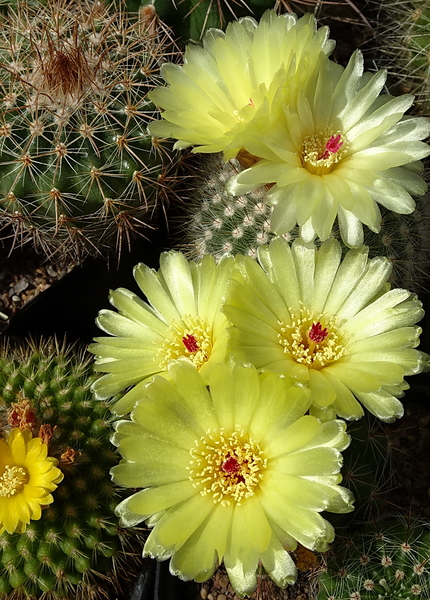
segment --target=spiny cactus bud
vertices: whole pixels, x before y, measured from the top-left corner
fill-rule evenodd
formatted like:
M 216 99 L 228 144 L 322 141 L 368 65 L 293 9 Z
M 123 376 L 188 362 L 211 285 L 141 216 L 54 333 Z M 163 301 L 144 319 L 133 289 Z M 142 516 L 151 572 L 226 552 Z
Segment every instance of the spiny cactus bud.
M 0 599 L 49 598 L 53 600 L 63 600 L 96 598 L 120 587 L 118 576 L 127 576 L 133 568 L 133 532 L 120 529 L 114 510 L 123 495 L 111 482 L 108 470 L 118 462 L 116 452 L 110 443 L 111 419 L 108 403 L 94 400 L 90 387 L 94 379 L 91 357 L 49 340 L 44 344 L 2 348 L 0 363 L 0 422 L 3 440 L 0 444 L 0 498 L 0 510 L 8 500 L 9 516 L 0 511 L 0 546 Z M 32 486 L 41 486 L 40 478 L 51 463 L 52 476 L 43 475 L 48 496 L 40 499 L 41 512 L 31 494 L 35 493 Z M 19 512 L 13 510 L 13 500 L 21 490 L 28 504 L 30 519 L 22 508 Z M 18 457 L 14 465 L 7 453 L 7 443 Z M 19 455 L 24 441 L 27 449 L 27 459 L 23 463 Z M 4 467 L 6 453 L 9 463 Z M 42 454 L 36 456 L 36 446 Z
M 155 107 L 145 96 L 160 81 L 159 70 L 162 63 L 175 52 L 167 27 L 159 23 L 152 9 L 142 10 L 138 16 L 127 15 L 122 4 L 106 5 L 99 1 L 49 0 L 47 4 L 19 3 L 2 24 L 0 35 L 0 203 L 0 224 L 10 224 L 17 244 L 32 240 L 36 248 L 51 256 L 57 251 L 79 260 L 87 254 L 107 253 L 110 248 L 120 249 L 136 233 L 144 233 L 150 226 L 157 206 L 166 199 L 166 193 L 175 177 L 175 153 L 148 134 L 147 125 L 155 116 Z

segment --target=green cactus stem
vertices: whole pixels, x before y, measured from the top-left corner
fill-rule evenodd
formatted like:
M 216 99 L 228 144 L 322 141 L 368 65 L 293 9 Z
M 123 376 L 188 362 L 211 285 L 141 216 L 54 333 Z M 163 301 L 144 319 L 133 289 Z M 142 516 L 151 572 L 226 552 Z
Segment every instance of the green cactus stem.
M 391 85 L 402 93 L 413 93 L 416 97 L 415 111 L 428 115 L 430 108 L 430 4 L 429 0 L 409 0 L 405 2 L 398 2 L 394 0 L 381 0 L 375 8 L 376 14 L 374 27 L 377 43 L 379 47 L 378 66 L 387 68 L 391 77 Z
M 351 521 L 370 520 L 376 518 L 386 510 L 389 505 L 389 493 L 393 486 L 393 476 L 391 464 L 391 450 L 389 437 L 384 424 L 368 412 L 362 419 L 348 423 L 347 433 L 352 437 L 349 447 L 343 452 L 343 464 L 342 469 L 343 485 L 353 492 L 355 500 L 355 511 L 346 515 L 340 515 L 327 514 L 326 518 L 333 524 L 338 532 L 350 525 Z

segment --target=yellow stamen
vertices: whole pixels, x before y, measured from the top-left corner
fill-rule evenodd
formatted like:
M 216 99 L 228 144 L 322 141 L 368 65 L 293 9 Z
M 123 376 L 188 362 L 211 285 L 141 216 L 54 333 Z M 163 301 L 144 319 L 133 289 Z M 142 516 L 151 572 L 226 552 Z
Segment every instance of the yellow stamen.
M 287 325 L 280 321 L 280 332 L 278 336 L 279 343 L 283 348 L 285 353 L 290 354 L 295 361 L 317 370 L 322 368 L 326 365 L 339 359 L 345 354 L 347 341 L 336 318 L 321 314 L 315 315 L 306 308 L 302 307 L 297 316 L 290 308 L 291 323 Z
M 27 483 L 29 478 L 26 470 L 21 467 L 5 465 L 4 471 L 0 477 L 0 497 L 9 497 L 14 496 L 17 492 L 21 490 L 25 483 Z
M 197 316 L 183 315 L 181 323 L 173 321 L 170 326 L 170 338 L 159 350 L 161 362 L 160 366 L 162 370 L 166 369 L 169 361 L 183 356 L 190 359 L 198 370 L 209 358 L 212 351 L 212 332 L 206 321 Z
M 244 431 L 239 428 L 230 434 L 226 433 L 224 429 L 209 432 L 199 440 L 195 442 L 195 446 L 190 452 L 192 458 L 189 469 L 190 479 L 195 487 L 201 486 L 200 492 L 202 496 L 211 494 L 214 502 L 227 506 L 233 502 L 240 505 L 243 500 L 253 495 L 263 476 L 267 463 L 258 444 L 246 435 Z
M 347 151 L 347 146 L 345 138 L 338 132 L 333 132 L 331 128 L 327 128 L 323 131 L 319 131 L 312 135 L 306 136 L 303 142 L 302 154 L 301 156 L 303 165 L 310 173 L 318 175 L 324 175 L 333 171 L 336 165 L 345 155 Z

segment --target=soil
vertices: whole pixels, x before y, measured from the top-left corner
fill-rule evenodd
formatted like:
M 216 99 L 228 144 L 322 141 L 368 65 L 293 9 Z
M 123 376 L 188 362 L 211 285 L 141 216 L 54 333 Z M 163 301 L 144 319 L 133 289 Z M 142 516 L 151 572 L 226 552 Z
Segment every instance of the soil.
M 67 273 L 71 271 L 75 265 L 59 260 L 46 260 L 40 255 L 35 253 L 30 246 L 14 249 L 12 254 L 9 247 L 3 247 L 0 251 L 0 333 L 6 328 L 12 318 L 29 302 L 35 299 L 41 293 L 46 290 Z

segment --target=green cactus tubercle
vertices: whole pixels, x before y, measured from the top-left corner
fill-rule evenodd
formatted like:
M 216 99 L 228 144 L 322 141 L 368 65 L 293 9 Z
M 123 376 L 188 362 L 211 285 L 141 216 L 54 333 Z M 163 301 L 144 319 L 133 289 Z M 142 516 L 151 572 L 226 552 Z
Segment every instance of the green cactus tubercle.
M 19 3 L 2 24 L 0 34 L 0 223 L 12 225 L 13 235 L 20 241 L 31 240 L 49 255 L 59 250 L 79 259 L 87 254 L 104 253 L 129 241 L 133 233 L 148 227 L 156 207 L 165 197 L 169 183 L 174 177 L 174 154 L 147 133 L 147 125 L 154 118 L 155 108 L 146 97 L 148 91 L 160 81 L 159 72 L 162 61 L 172 57 L 173 47 L 167 28 L 158 22 L 151 7 L 134 16 L 127 14 L 121 4 L 107 6 L 101 2 L 54 0 L 36 7 L 28 3 Z

